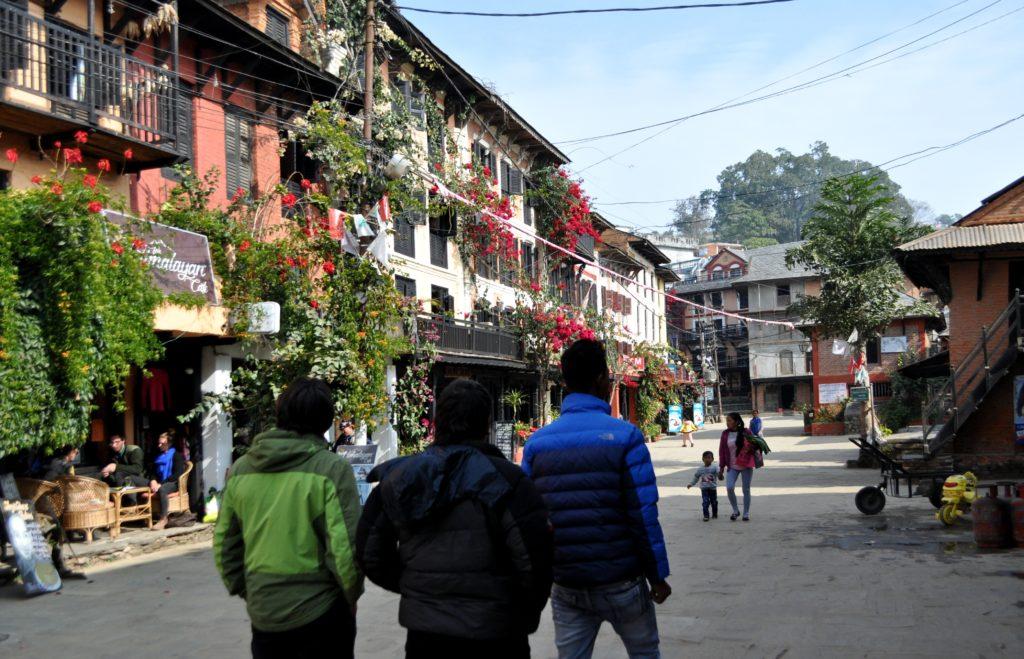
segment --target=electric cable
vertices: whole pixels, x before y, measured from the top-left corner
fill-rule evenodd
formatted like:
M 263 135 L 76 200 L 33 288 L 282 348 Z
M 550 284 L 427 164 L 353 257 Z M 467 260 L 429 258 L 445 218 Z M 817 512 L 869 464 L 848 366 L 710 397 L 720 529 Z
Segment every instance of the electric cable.
M 594 8 L 567 10 L 556 10 L 541 12 L 505 13 L 444 10 L 431 9 L 416 7 L 395 5 L 395 9 L 430 14 L 456 16 L 522 18 L 609 13 L 630 13 L 693 9 L 741 7 L 785 3 L 794 0 L 745 0 L 740 2 L 726 3 L 710 3 L 640 7 Z

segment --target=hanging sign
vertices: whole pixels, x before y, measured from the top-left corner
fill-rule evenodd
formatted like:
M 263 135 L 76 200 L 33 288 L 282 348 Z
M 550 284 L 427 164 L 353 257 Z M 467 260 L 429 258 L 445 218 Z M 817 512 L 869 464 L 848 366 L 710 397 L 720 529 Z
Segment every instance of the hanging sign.
M 212 260 L 207 237 L 202 234 L 139 219 L 111 210 L 104 210 L 103 214 L 111 223 L 126 230 L 134 239 L 134 244 L 122 245 L 126 249 L 136 249 L 146 264 L 157 288 L 166 294 L 188 293 L 202 296 L 208 304 L 217 304 L 217 296 L 214 284 Z
M 854 401 L 866 402 L 869 398 L 868 387 L 852 387 L 850 390 L 850 399 Z
M 693 421 L 695 425 L 699 428 L 704 428 L 704 407 L 703 403 L 698 402 L 693 404 Z
M 845 400 L 848 396 L 846 383 L 822 383 L 818 385 L 818 405 L 836 403 Z

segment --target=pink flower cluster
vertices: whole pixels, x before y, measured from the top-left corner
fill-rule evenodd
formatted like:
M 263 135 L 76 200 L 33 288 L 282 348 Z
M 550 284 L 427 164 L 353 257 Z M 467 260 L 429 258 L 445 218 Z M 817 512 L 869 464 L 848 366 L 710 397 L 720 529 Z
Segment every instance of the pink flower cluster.
M 575 250 L 580 237 L 585 235 L 589 235 L 599 240 L 601 235 L 593 226 L 590 215 L 591 211 L 589 204 L 590 200 L 582 189 L 579 181 L 568 181 L 567 191 L 563 200 L 565 207 L 562 213 L 553 220 L 550 239 L 554 242 L 570 250 Z M 557 176 L 562 179 L 568 180 L 568 175 L 564 170 L 558 169 Z

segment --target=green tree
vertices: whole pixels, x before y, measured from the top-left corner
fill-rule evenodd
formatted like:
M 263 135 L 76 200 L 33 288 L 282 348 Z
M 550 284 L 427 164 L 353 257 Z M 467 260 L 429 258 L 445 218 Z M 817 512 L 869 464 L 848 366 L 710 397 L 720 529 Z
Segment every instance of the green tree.
M 754 249 L 776 245 L 779 243 L 775 238 L 752 237 L 747 239 L 743 244 L 746 249 Z
M 786 261 L 790 268 L 800 264 L 818 275 L 822 283 L 820 296 L 803 298 L 790 307 L 790 313 L 814 324 L 822 338 L 848 338 L 856 329 L 857 337 L 853 346 L 857 354 L 862 354 L 866 342 L 878 337 L 891 322 L 906 315 L 909 310 L 904 297 L 904 276 L 891 254 L 895 246 L 922 235 L 922 228 L 909 223 L 893 210 L 893 200 L 889 188 L 879 177 L 859 174 L 831 179 L 822 186 L 821 197 L 803 230 L 804 244 L 787 252 Z M 923 309 L 935 310 L 922 303 L 916 303 Z
M 706 242 L 711 236 L 712 225 L 714 217 L 713 210 L 713 191 L 708 190 L 701 194 L 678 200 L 672 211 L 672 229 L 680 236 L 688 240 L 693 244 L 698 245 Z
M 758 150 L 744 161 L 725 168 L 718 177 L 719 191 L 713 192 L 715 217 L 713 225 L 715 234 L 719 240 L 744 243 L 752 237 L 774 238 L 780 242 L 798 241 L 803 226 L 808 221 L 820 199 L 823 182 L 833 177 L 847 175 L 870 168 L 872 163 L 856 159 L 846 160 L 832 154 L 827 144 L 819 141 L 813 144 L 807 153 L 797 155 L 785 149 L 777 149 L 774 154 Z M 892 212 L 904 217 L 914 216 L 911 204 L 900 192 L 900 187 L 883 172 L 877 172 L 877 180 L 886 190 Z

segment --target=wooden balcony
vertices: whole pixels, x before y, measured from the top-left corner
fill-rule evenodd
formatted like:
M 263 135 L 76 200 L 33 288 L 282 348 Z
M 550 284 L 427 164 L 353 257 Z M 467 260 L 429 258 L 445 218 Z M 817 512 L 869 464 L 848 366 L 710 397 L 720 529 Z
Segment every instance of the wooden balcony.
M 0 126 L 40 136 L 43 148 L 50 148 L 57 139 L 70 146 L 74 132 L 84 129 L 90 131 L 89 142 L 81 147 L 85 155 L 121 162 L 125 149 L 132 149 L 133 156 L 126 169 L 132 171 L 171 164 L 178 160 L 179 85 L 177 74 L 126 55 L 120 47 L 103 43 L 99 38 L 32 15 L 10 3 L 0 2 Z
M 440 315 L 421 315 L 416 318 L 418 343 L 429 341 L 435 344 L 439 352 L 467 354 L 518 361 L 522 361 L 524 357 L 523 345 L 517 335 L 509 330 L 492 324 L 458 320 Z

